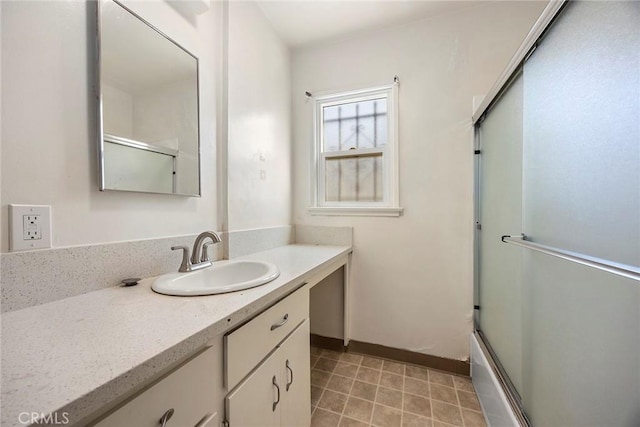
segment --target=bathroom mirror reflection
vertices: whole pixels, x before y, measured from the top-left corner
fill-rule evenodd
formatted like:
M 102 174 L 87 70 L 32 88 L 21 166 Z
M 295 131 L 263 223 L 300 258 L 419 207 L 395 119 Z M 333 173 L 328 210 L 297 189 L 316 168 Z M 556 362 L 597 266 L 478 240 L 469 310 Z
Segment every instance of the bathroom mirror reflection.
M 100 106 L 99 158 L 100 164 L 100 190 L 116 190 L 200 196 L 199 151 L 198 61 L 196 57 L 122 4 L 113 0 L 101 0 L 99 8 L 98 30 L 99 44 Z

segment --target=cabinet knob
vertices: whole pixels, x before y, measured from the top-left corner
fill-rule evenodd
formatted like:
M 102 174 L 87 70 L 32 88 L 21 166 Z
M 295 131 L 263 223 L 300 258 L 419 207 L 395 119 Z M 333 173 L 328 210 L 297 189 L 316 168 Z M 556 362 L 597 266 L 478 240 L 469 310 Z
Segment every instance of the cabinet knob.
M 171 408 L 165 412 L 161 418 L 160 417 L 159 423 L 161 426 L 162 427 L 166 427 L 167 423 L 172 417 L 174 413 L 175 412 L 173 408 Z

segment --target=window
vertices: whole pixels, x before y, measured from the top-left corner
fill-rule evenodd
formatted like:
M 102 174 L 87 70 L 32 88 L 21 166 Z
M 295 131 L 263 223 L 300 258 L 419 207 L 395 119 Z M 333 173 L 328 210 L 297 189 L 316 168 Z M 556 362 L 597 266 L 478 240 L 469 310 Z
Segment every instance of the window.
M 312 214 L 325 215 L 366 215 L 399 216 L 402 211 L 398 202 L 397 157 L 397 83 L 393 85 L 351 92 L 321 96 L 315 99 L 314 112 L 314 124 L 315 130 L 313 168 L 315 175 L 313 181 L 314 206 L 310 210 Z

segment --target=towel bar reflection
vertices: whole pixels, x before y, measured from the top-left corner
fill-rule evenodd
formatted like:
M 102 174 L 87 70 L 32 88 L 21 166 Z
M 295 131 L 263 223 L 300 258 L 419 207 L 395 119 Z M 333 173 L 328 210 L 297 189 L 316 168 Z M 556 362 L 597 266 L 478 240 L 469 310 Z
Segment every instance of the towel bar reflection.
M 574 252 L 556 248 L 528 241 L 526 235 L 513 236 L 509 235 L 505 235 L 501 237 L 502 242 L 511 244 L 540 252 L 556 257 L 587 266 L 634 280 L 640 281 L 640 267 L 633 266 L 615 262 Z

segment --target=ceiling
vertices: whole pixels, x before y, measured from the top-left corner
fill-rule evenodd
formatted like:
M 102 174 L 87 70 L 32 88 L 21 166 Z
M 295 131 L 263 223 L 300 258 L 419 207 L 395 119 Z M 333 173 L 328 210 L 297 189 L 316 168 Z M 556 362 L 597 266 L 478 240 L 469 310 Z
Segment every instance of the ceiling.
M 344 37 L 354 34 L 419 20 L 453 10 L 469 7 L 474 1 L 383 0 L 376 1 L 366 0 L 345 0 L 341 1 L 331 0 L 256 0 L 257 3 L 283 41 L 292 47 L 296 47 Z

